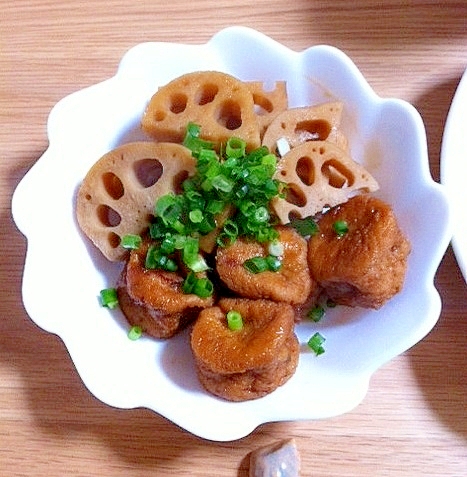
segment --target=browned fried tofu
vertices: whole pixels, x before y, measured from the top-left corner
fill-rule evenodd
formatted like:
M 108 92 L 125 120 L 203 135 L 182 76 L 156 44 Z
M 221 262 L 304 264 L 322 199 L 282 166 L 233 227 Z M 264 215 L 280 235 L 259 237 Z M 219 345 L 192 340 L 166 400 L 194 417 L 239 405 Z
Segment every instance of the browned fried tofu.
M 410 243 L 400 229 L 395 216 L 390 206 L 382 201 L 366 193 L 355 197 L 325 213 L 319 221 L 319 233 L 309 240 L 308 261 L 312 276 L 325 291 L 328 296 L 338 304 L 379 309 L 384 303 L 401 290 L 405 277 L 407 266 L 407 258 L 410 252 Z M 348 225 L 348 231 L 341 236 L 335 231 L 335 224 L 344 223 Z
M 131 326 L 140 326 L 145 333 L 156 338 L 169 338 L 178 332 L 196 317 L 201 309 L 212 305 L 214 301 L 213 297 L 201 298 L 193 294 L 185 294 L 182 289 L 184 278 L 178 273 L 155 269 L 148 269 L 144 267 L 147 247 L 144 246 L 131 252 L 129 259 L 122 272 L 117 286 L 117 290 L 120 307 Z
M 279 240 L 283 247 L 282 265 L 279 271 L 267 271 L 255 274 L 247 270 L 244 266 L 245 261 L 254 257 L 264 257 L 268 255 L 268 244 L 263 244 L 244 238 L 239 238 L 230 246 L 218 249 L 216 257 L 216 267 L 220 278 L 228 288 L 243 297 L 255 299 L 266 299 L 293 304 L 300 304 L 306 301 L 315 285 L 310 276 L 307 261 L 307 242 L 294 229 L 284 226 L 278 226 Z
M 266 300 L 230 299 L 225 298 L 220 300 L 217 306 L 203 309 L 193 327 L 191 338 L 191 346 L 200 382 L 210 393 L 230 401 L 244 401 L 259 398 L 273 391 L 287 381 L 294 373 L 298 364 L 299 348 L 298 340 L 294 332 L 294 312 L 292 306 L 284 303 L 277 303 Z M 228 327 L 226 315 L 231 309 L 242 315 L 243 325 L 242 329 L 233 331 Z

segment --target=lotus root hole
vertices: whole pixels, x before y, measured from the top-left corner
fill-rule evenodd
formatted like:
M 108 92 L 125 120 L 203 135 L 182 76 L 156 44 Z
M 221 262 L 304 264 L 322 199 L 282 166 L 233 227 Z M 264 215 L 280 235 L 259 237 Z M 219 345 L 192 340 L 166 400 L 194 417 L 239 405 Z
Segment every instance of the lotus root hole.
M 176 194 L 180 194 L 184 191 L 182 186 L 184 181 L 188 178 L 189 174 L 187 170 L 183 170 L 179 172 L 173 177 L 173 188 Z
M 305 120 L 297 123 L 294 131 L 297 136 L 299 136 L 302 142 L 308 141 L 321 140 L 323 141 L 327 139 L 331 131 L 331 126 L 329 122 L 324 120 Z
M 330 186 L 336 188 L 343 188 L 350 187 L 355 183 L 355 178 L 352 172 L 348 169 L 341 163 L 335 159 L 331 159 L 323 163 L 321 170 L 322 174 L 326 177 Z
M 222 103 L 218 112 L 217 120 L 218 124 L 227 129 L 232 131 L 237 129 L 241 127 L 242 123 L 241 109 L 239 104 L 235 101 L 229 100 Z
M 108 234 L 108 243 L 110 247 L 114 249 L 118 247 L 120 245 L 121 239 L 119 235 L 113 232 L 112 232 Z
M 290 210 L 288 214 L 288 218 L 289 222 L 293 222 L 295 220 L 303 218 L 299 211 L 295 210 Z
M 272 112 L 274 108 L 270 100 L 264 96 L 259 94 L 255 94 L 253 95 L 253 99 L 255 106 L 255 113 L 258 115 L 265 115 Z
M 171 95 L 170 106 L 169 108 L 172 113 L 176 114 L 180 114 L 184 112 L 187 106 L 187 102 L 188 100 L 186 94 L 182 93 L 179 93 Z
M 312 185 L 315 181 L 315 170 L 313 161 L 307 156 L 303 156 L 297 161 L 296 168 L 296 174 L 304 184 L 308 186 Z
M 219 91 L 218 85 L 210 83 L 206 84 L 202 85 L 197 95 L 196 99 L 196 103 L 201 106 L 208 104 L 213 102 L 217 95 Z
M 286 196 L 286 201 L 299 207 L 304 207 L 307 202 L 306 196 L 303 191 L 298 187 L 300 186 L 293 184 L 288 184 Z
M 163 167 L 160 161 L 156 159 L 147 158 L 136 161 L 133 166 L 135 175 L 138 181 L 142 187 L 147 188 L 153 186 L 159 180 L 162 175 L 163 171 Z
M 112 172 L 107 172 L 102 175 L 102 181 L 105 189 L 107 193 L 111 198 L 115 200 L 119 200 L 124 194 L 124 187 L 122 182 L 118 176 Z
M 102 225 L 106 227 L 115 227 L 119 225 L 121 221 L 121 217 L 119 213 L 115 210 L 109 206 L 104 204 L 100 204 L 97 209 L 97 216 Z

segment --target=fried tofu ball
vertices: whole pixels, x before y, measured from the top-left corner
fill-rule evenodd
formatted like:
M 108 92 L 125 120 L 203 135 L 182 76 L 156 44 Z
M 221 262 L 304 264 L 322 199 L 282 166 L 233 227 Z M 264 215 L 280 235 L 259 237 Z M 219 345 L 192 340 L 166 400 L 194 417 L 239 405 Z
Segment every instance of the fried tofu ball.
M 277 227 L 279 234 L 279 240 L 283 247 L 282 265 L 279 271 L 267 271 L 255 274 L 247 270 L 244 266 L 245 261 L 254 257 L 268 255 L 268 244 L 263 244 L 244 238 L 238 238 L 232 245 L 218 249 L 216 256 L 216 268 L 220 278 L 230 290 L 243 297 L 255 299 L 266 299 L 293 304 L 300 304 L 306 301 L 315 285 L 310 276 L 307 261 L 307 242 L 294 229 L 284 226 Z
M 206 390 L 217 396 L 230 401 L 244 401 L 259 398 L 273 391 L 286 382 L 294 373 L 298 364 L 299 348 L 298 340 L 294 332 L 294 310 L 289 304 L 277 303 L 266 300 L 258 300 L 222 298 L 216 306 L 203 309 L 193 327 L 191 338 L 191 345 L 200 382 Z M 241 313 L 243 321 L 242 329 L 233 331 L 228 328 L 226 315 L 231 309 Z
M 407 258 L 410 252 L 410 243 L 399 228 L 396 218 L 390 206 L 377 198 L 365 194 L 354 197 L 345 203 L 330 210 L 319 221 L 319 233 L 309 240 L 308 261 L 312 276 L 332 300 L 339 304 L 377 309 L 402 289 L 407 267 Z M 344 220 L 349 230 L 340 237 L 334 229 L 334 224 Z
M 153 269 L 146 269 L 144 265 L 147 247 L 144 246 L 131 252 L 129 259 L 122 272 L 117 285 L 117 291 L 120 307 L 130 325 L 135 326 L 140 326 L 145 333 L 156 338 L 170 338 L 196 318 L 201 309 L 213 305 L 214 301 L 213 297 L 201 298 L 194 294 L 185 294 L 182 290 L 183 278 L 179 273 Z

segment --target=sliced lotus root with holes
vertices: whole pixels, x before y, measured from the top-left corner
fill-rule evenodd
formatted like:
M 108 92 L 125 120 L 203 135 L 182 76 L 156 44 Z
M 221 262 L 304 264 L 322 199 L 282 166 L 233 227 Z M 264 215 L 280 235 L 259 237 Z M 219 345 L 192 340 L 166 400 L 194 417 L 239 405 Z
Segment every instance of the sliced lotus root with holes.
M 236 136 L 246 141 L 248 149 L 254 149 L 260 145 L 259 125 L 254 109 L 253 96 L 245 83 L 225 73 L 211 71 L 190 73 L 177 78 L 159 89 L 152 97 L 142 118 L 142 129 L 152 137 L 159 141 L 182 142 L 185 134 L 187 123 L 193 122 L 201 126 L 201 137 L 217 144 L 225 143 L 229 137 Z
M 288 105 L 288 99 L 285 81 L 277 81 L 273 90 L 266 90 L 263 82 L 257 81 L 259 82 L 247 82 L 245 83 L 252 94 L 255 107 L 255 111 L 259 125 L 261 138 L 263 136 L 267 128 L 276 116 L 287 109 Z
M 148 226 L 153 213 L 155 201 L 158 196 L 171 192 L 178 192 L 182 181 L 195 171 L 195 162 L 189 150 L 181 145 L 168 143 L 135 142 L 120 146 L 101 157 L 88 172 L 83 181 L 78 192 L 76 210 L 78 223 L 83 231 L 101 251 L 105 257 L 112 261 L 124 260 L 127 254 L 120 244 L 121 237 L 127 234 L 142 234 Z
M 288 109 L 279 114 L 271 123 L 264 134 L 262 144 L 268 147 L 272 152 L 276 152 L 277 141 L 282 138 L 286 139 L 291 149 L 303 143 L 311 141 L 328 141 L 336 144 L 342 149 L 347 150 L 347 139 L 343 133 L 339 130 L 343 108 L 343 103 L 339 102 L 329 102 L 314 106 L 294 108 Z
M 366 169 L 355 161 L 344 151 L 334 144 L 326 141 L 315 141 L 305 143 L 292 149 L 280 160 L 276 174 L 276 178 L 288 184 L 286 199 L 273 199 L 272 206 L 282 223 L 289 223 L 292 216 L 302 218 L 313 216 L 322 211 L 324 207 L 331 207 L 345 202 L 352 196 L 365 192 L 373 192 L 379 188 L 378 183 Z

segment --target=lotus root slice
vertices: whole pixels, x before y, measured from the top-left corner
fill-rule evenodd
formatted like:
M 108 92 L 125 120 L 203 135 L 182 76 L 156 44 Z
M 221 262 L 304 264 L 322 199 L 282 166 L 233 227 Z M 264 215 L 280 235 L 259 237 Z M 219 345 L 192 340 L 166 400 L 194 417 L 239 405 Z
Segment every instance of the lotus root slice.
M 120 246 L 121 238 L 128 234 L 143 234 L 151 221 L 156 198 L 167 193 L 179 191 L 181 182 L 195 171 L 195 163 L 190 151 L 181 145 L 166 143 L 136 142 L 120 146 L 101 157 L 87 173 L 78 191 L 76 209 L 78 224 L 85 234 L 110 261 L 124 260 L 128 253 Z

